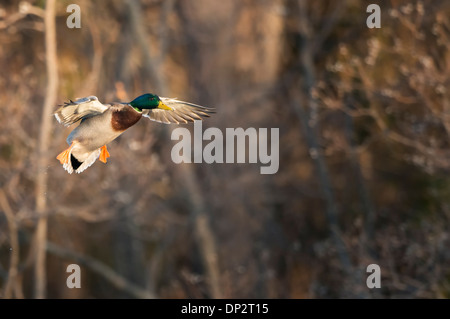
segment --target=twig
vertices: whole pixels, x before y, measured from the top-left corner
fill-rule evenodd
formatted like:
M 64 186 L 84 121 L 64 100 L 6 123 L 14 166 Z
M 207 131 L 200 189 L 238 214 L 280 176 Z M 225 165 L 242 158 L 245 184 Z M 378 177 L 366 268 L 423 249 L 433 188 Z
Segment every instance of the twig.
M 124 291 L 137 298 L 146 299 L 155 299 L 156 297 L 154 294 L 141 288 L 130 282 L 118 274 L 112 269 L 108 266 L 91 257 L 81 255 L 70 250 L 65 249 L 47 241 L 46 246 L 46 250 L 50 253 L 63 258 L 72 260 L 77 263 L 78 263 L 87 267 L 105 279 L 118 289 Z
M 18 12 L 11 14 L 6 20 L 0 21 L 0 30 L 9 28 L 11 26 L 26 16 L 26 15 L 19 12 Z
M 19 12 L 16 12 L 10 15 L 6 20 L 2 21 L 0 21 L 0 30 L 9 28 L 11 26 L 28 15 L 35 15 L 41 18 L 44 18 L 45 14 L 44 10 L 38 7 L 34 6 L 29 3 L 25 1 L 22 1 L 19 5 Z
M 45 19 L 46 11 L 38 7 L 34 6 L 30 3 L 25 1 L 21 1 L 19 5 L 19 12 L 25 15 L 26 15 L 30 14 L 35 15 L 43 19 Z

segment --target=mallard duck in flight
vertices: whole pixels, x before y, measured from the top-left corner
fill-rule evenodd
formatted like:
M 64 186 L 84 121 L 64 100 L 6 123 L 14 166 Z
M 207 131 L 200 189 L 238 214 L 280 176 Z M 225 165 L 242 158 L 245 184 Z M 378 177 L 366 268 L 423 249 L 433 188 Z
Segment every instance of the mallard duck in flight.
M 59 123 L 68 126 L 81 120 L 80 124 L 70 133 L 66 141 L 71 146 L 56 157 L 68 173 L 81 173 L 93 164 L 98 158 L 105 164 L 110 155 L 105 145 L 115 139 L 126 130 L 138 122 L 144 116 L 154 121 L 167 124 L 174 123 L 178 124 L 192 122 L 196 120 L 202 120 L 204 116 L 209 118 L 209 114 L 214 113 L 213 109 L 170 98 L 159 97 L 153 94 L 145 94 L 138 97 L 129 103 L 101 104 L 96 96 L 91 96 L 67 102 L 57 110 L 54 114 Z

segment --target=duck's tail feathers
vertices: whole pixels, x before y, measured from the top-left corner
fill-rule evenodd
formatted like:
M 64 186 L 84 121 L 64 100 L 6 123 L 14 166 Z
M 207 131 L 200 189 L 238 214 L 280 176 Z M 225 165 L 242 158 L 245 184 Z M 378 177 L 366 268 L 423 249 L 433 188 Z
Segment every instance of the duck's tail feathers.
M 80 120 L 100 114 L 104 112 L 108 109 L 110 105 L 105 105 L 99 102 L 98 98 L 94 96 L 89 96 L 89 97 L 78 99 L 75 101 L 65 102 L 65 104 L 60 106 L 54 113 L 54 115 L 58 122 L 66 126 L 72 125 L 73 124 Z
M 69 159 L 67 163 L 63 164 L 64 169 L 70 174 L 74 172 L 79 174 L 88 168 L 99 158 L 101 151 L 102 150 L 98 149 L 88 154 L 87 158 L 82 162 L 81 162 L 72 155 L 72 151 L 70 151 L 69 158 Z

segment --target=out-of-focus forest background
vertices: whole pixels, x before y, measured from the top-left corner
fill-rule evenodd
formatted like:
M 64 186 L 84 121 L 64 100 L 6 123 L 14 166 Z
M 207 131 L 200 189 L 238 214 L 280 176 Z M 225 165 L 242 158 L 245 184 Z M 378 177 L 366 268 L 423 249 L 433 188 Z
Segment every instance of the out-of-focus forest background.
M 450 169 L 450 2 L 445 0 L 375 1 L 381 8 L 381 29 L 369 29 L 366 25 L 368 1 L 245 0 L 39 1 L 0 1 L 0 298 L 450 298 L 450 180 L 448 176 Z M 111 156 L 106 165 L 98 162 L 82 174 L 68 175 L 54 157 L 67 147 L 65 140 L 71 129 L 59 125 L 51 115 L 57 104 L 79 97 L 97 95 L 102 102 L 129 101 L 147 91 L 216 108 L 217 113 L 203 123 L 203 128 L 280 128 L 280 166 L 277 175 L 260 175 L 260 164 L 174 164 L 171 159 L 171 132 L 175 127 L 142 120 L 109 145 Z M 73 2 L 81 7 L 81 29 L 68 29 L 66 7 Z M 368 289 L 366 267 L 374 263 L 381 267 L 381 289 Z M 80 264 L 82 288 L 67 289 L 67 265 Z

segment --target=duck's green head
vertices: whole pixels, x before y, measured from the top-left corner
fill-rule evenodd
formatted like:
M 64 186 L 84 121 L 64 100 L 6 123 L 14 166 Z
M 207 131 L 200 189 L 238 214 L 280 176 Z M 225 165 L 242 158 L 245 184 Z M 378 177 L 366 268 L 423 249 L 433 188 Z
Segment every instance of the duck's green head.
M 136 111 L 140 112 L 144 109 L 155 109 L 157 108 L 165 110 L 172 110 L 171 108 L 164 104 L 158 96 L 150 93 L 148 93 L 135 98 L 132 102 L 131 100 L 130 104 Z

